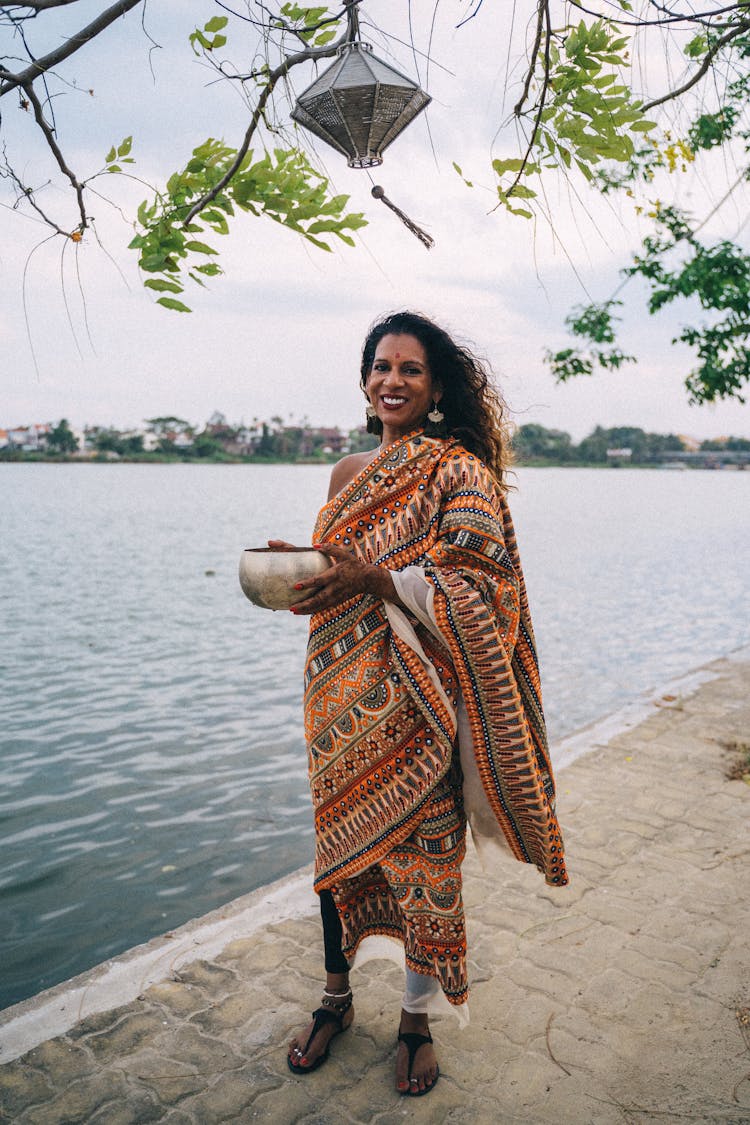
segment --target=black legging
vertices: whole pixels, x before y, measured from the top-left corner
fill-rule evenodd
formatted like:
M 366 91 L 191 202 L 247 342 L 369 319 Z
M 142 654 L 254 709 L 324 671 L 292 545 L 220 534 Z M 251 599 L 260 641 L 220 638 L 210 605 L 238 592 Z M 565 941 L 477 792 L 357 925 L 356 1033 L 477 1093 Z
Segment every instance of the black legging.
M 323 929 L 325 968 L 328 973 L 341 974 L 349 972 L 349 964 L 343 954 L 342 949 L 342 927 L 331 892 L 325 889 L 320 892 L 320 906 Z

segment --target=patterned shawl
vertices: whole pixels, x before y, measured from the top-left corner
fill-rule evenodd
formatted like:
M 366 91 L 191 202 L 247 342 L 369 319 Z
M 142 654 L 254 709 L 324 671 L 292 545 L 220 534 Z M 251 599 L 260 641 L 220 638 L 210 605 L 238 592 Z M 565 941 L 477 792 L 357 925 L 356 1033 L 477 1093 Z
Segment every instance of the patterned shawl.
M 316 887 L 321 890 L 374 864 L 417 829 L 432 791 L 450 770 L 456 733 L 454 708 L 459 686 L 468 712 L 475 755 L 485 794 L 512 853 L 520 860 L 535 864 L 551 884 L 567 883 L 560 830 L 554 812 L 554 789 L 541 702 L 538 667 L 523 577 L 510 515 L 502 492 L 486 466 L 453 439 L 435 439 L 418 432 L 383 448 L 364 470 L 320 510 L 313 542 L 347 545 L 361 560 L 397 570 L 419 565 L 434 588 L 434 613 L 446 646 L 415 622 L 423 655 L 392 632 L 382 600 L 362 594 L 311 618 L 305 681 L 305 723 L 316 832 Z M 439 686 L 425 668 L 424 653 L 438 673 Z

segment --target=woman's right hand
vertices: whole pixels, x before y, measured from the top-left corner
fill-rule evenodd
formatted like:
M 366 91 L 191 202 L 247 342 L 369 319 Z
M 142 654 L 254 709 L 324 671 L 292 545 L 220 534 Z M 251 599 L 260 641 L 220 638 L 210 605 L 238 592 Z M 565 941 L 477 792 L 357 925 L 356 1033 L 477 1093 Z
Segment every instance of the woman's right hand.
M 267 542 L 268 547 L 277 550 L 294 550 L 299 549 L 294 546 L 286 541 L 278 539 L 269 539 Z

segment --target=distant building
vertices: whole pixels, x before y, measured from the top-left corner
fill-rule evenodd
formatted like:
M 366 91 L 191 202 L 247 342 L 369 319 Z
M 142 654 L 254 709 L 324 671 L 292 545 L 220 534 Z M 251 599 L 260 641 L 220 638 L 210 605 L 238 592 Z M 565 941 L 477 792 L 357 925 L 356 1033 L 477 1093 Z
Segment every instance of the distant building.
M 6 446 L 16 448 L 24 452 L 38 452 L 46 448 L 47 440 L 52 429 L 51 425 L 46 423 L 37 423 L 4 431 L 7 436 Z
M 348 435 L 343 434 L 338 427 L 333 428 L 316 428 L 314 431 L 315 438 L 323 443 L 323 452 L 328 453 L 339 453 L 344 451 L 344 446 L 348 444 Z

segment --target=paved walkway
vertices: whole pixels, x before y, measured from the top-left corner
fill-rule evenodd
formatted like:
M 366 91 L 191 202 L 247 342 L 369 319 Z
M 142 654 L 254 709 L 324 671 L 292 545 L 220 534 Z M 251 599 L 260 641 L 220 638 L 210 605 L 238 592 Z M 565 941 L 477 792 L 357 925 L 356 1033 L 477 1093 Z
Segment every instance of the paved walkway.
M 689 697 L 669 694 L 655 700 L 648 718 L 560 773 L 560 806 L 573 882 L 565 891 L 546 889 L 535 871 L 510 862 L 490 882 L 472 859 L 467 865 L 466 897 L 473 987 L 470 1026 L 462 1032 L 451 1018 L 433 1024 L 443 1074 L 434 1092 L 420 1100 L 401 1098 L 391 1088 L 401 973 L 384 962 L 371 962 L 353 972 L 357 1015 L 354 1029 L 335 1042 L 328 1065 L 304 1079 L 288 1074 L 283 1044 L 319 996 L 320 930 L 307 905 L 296 917 L 261 922 L 249 938 L 247 908 L 223 911 L 200 960 L 190 961 L 185 948 L 145 991 L 122 1006 L 92 1014 L 76 1024 L 68 1013 L 72 992 L 62 987 L 6 1012 L 0 1022 L 0 1060 L 13 1056 L 13 1042 L 35 1032 L 38 1046 L 0 1068 L 0 1114 L 17 1125 L 168 1123 L 267 1122 L 282 1125 L 389 1125 L 406 1121 L 476 1125 L 522 1122 L 561 1124 L 726 1122 L 750 1124 L 750 783 L 725 776 L 741 745 L 750 747 L 750 659 L 747 653 L 708 666 L 711 677 Z M 96 975 L 70 984 L 97 991 Z

